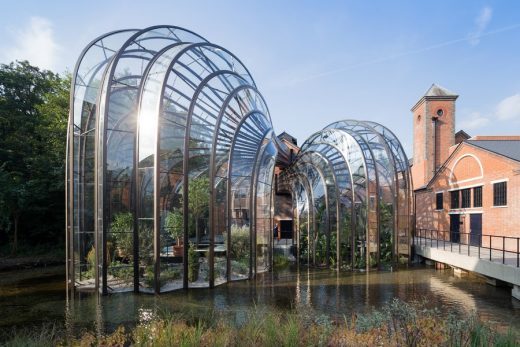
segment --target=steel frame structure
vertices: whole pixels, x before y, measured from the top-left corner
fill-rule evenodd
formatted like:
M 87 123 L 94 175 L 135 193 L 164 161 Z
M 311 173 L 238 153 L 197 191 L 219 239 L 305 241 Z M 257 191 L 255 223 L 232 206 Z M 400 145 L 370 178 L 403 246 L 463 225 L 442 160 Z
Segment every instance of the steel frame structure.
M 140 30 L 126 30 L 109 33 L 91 42 L 81 54 L 73 74 L 67 148 L 67 282 L 69 289 L 94 289 L 104 294 L 117 291 L 158 292 L 198 286 L 213 286 L 231 280 L 251 277 L 270 268 L 271 255 L 264 252 L 271 241 L 272 185 L 277 150 L 269 111 L 250 74 L 240 60 L 224 48 L 211 43 L 193 32 L 175 26 L 156 26 Z M 249 270 L 235 276 L 233 267 L 244 268 L 244 259 L 232 259 L 230 252 L 221 251 L 233 245 L 236 226 L 248 227 L 249 240 L 245 246 Z M 189 242 L 194 242 L 194 251 L 202 255 L 197 265 L 206 269 L 204 278 L 188 282 L 189 260 Z M 170 236 L 166 220 L 172 211 L 182 220 L 183 235 L 175 240 Z M 236 211 L 234 195 L 246 188 L 247 204 Z M 179 239 L 185 240 L 181 256 L 172 256 L 171 244 L 181 246 Z M 203 212 L 195 217 L 196 199 L 202 200 Z M 190 191 L 190 185 L 202 187 L 202 192 Z
M 280 174 L 280 184 L 292 192 L 296 233 L 299 263 L 308 265 L 332 267 L 338 269 L 369 270 L 375 268 L 386 268 L 409 260 L 411 241 L 412 219 L 412 184 L 407 157 L 397 137 L 387 128 L 377 123 L 365 121 L 343 120 L 329 125 L 306 140 L 294 162 Z
M 411 180 L 406 155 L 394 134 L 380 124 L 347 120 L 334 123 L 313 135 L 305 142 L 296 158 L 275 134 L 267 105 L 248 70 L 231 52 L 186 29 L 166 25 L 110 32 L 92 41 L 81 54 L 73 72 L 67 142 L 66 194 L 66 228 L 67 289 L 94 290 L 102 294 L 121 291 L 157 293 L 183 288 L 211 287 L 230 281 L 250 278 L 272 267 L 274 176 L 275 165 L 285 167 L 278 180 L 292 194 L 299 260 L 303 263 L 340 268 L 368 268 L 388 262 L 387 249 L 390 245 L 392 263 L 401 255 L 408 256 L 410 244 Z M 199 278 L 192 277 L 195 268 Z

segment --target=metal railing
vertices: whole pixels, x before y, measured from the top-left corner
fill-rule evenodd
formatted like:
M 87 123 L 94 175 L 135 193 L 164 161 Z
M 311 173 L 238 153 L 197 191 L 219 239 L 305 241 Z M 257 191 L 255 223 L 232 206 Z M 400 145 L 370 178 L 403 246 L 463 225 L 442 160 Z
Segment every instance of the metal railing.
M 509 265 L 520 267 L 520 237 L 503 236 L 483 234 L 473 234 L 469 233 L 424 229 L 417 229 L 414 236 L 414 244 L 421 246 L 440 248 L 461 254 L 466 254 L 469 256 L 478 256 L 479 259 L 489 259 L 489 261 L 498 262 Z

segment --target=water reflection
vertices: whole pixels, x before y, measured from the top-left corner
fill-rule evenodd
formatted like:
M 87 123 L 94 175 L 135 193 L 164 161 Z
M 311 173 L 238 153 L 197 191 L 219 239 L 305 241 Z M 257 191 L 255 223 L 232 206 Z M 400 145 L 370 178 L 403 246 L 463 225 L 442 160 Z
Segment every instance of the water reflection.
M 510 326 L 520 330 L 520 305 L 510 297 L 510 289 L 491 287 L 478 278 L 455 278 L 449 270 L 439 271 L 430 268 L 418 267 L 394 272 L 350 273 L 337 273 L 333 271 L 309 269 L 288 269 L 280 272 L 263 274 L 255 280 L 228 283 L 213 289 L 194 289 L 158 295 L 122 293 L 104 297 L 80 292 L 67 302 L 64 293 L 63 276 L 43 274 L 39 281 L 14 280 L 8 281 L 0 280 L 0 311 L 4 313 L 0 318 L 0 329 L 15 325 L 38 324 L 50 320 L 64 323 L 69 332 L 87 328 L 100 332 L 113 329 L 121 324 L 131 326 L 179 312 L 188 318 L 211 314 L 215 311 L 239 323 L 245 319 L 247 311 L 255 307 L 284 310 L 292 309 L 308 315 L 329 315 L 336 319 L 350 318 L 354 314 L 376 308 L 396 297 L 406 301 L 415 300 L 426 302 L 428 306 L 438 308 L 445 312 L 454 309 L 464 312 L 477 311 L 484 319 L 493 321 L 504 327 Z

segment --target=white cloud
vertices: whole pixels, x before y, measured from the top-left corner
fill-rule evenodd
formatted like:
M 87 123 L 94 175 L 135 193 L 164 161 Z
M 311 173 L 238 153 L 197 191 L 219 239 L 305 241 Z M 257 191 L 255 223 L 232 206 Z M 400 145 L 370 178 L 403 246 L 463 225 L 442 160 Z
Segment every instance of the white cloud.
M 27 60 L 33 65 L 46 69 L 52 69 L 56 67 L 59 52 L 61 48 L 54 40 L 53 25 L 48 19 L 40 17 L 31 17 L 29 23 L 23 28 L 12 31 L 12 39 L 14 43 L 12 47 L 4 49 L 3 60 L 10 62 L 16 60 Z
M 490 121 L 489 119 L 483 116 L 478 112 L 472 112 L 469 117 L 462 120 L 460 126 L 463 130 L 474 130 L 482 128 L 488 125 Z
M 471 45 L 475 46 L 479 44 L 481 36 L 491 20 L 492 16 L 492 12 L 493 12 L 491 8 L 486 6 L 481 10 L 479 14 L 475 19 L 475 29 L 469 35 L 469 41 Z
M 508 97 L 499 102 L 496 108 L 496 115 L 498 119 L 503 120 L 507 120 L 516 119 L 520 120 L 520 93 L 513 95 Z

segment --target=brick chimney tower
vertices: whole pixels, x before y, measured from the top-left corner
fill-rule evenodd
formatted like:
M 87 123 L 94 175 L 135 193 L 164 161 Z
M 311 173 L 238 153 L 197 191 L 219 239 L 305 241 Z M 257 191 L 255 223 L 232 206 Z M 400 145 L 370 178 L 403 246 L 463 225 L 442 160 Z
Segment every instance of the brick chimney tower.
M 413 133 L 414 135 L 412 176 L 414 185 L 414 189 L 418 189 L 427 184 L 436 172 L 449 156 L 449 148 L 455 144 L 455 102 L 458 96 L 450 91 L 433 83 L 424 96 L 415 104 L 411 110 L 413 114 Z

